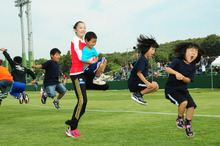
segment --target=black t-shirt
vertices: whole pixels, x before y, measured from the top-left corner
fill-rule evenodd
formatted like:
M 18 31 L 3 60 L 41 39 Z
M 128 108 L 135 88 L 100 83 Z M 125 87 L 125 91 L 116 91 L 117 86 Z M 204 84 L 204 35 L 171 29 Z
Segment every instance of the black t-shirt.
M 12 69 L 11 74 L 13 76 L 13 80 L 19 82 L 26 83 L 26 74 L 32 75 L 31 76 L 34 80 L 36 77 L 34 73 L 34 72 L 18 63 L 12 60 L 9 54 L 5 51 L 3 53 L 6 58 L 8 61 Z
M 172 63 L 167 67 L 169 67 L 176 71 L 180 73 L 184 76 L 189 78 L 191 81 L 192 82 L 194 81 L 194 77 L 196 69 L 196 68 L 195 64 L 187 64 L 182 60 L 177 58 L 172 61 Z M 170 74 L 165 87 L 165 94 L 170 94 L 176 91 L 183 91 L 188 92 L 187 87 L 187 83 L 186 83 L 181 80 L 177 80 L 175 75 L 171 74 Z
M 42 68 L 45 69 L 46 73 L 45 72 L 44 86 L 45 88 L 50 85 L 55 85 L 60 83 L 58 79 L 59 75 L 59 71 L 60 67 L 59 63 L 56 62 L 52 60 L 50 60 L 42 64 Z
M 128 88 L 129 86 L 138 85 L 139 83 L 143 83 L 142 81 L 137 75 L 137 74 L 140 70 L 144 77 L 147 77 L 148 73 L 148 60 L 143 56 L 141 56 L 136 62 L 131 72 L 131 74 L 128 80 Z

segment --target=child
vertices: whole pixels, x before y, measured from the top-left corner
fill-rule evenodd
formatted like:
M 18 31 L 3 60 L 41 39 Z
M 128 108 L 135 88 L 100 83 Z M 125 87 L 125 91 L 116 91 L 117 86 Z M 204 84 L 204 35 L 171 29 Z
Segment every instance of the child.
M 155 92 L 159 89 L 159 87 L 157 83 L 153 81 L 152 83 L 145 79 L 147 78 L 145 78 L 148 74 L 148 58 L 152 57 L 154 55 L 156 48 L 160 47 L 159 46 L 155 40 L 154 38 L 150 38 L 146 36 L 140 35 L 141 36 L 137 39 L 138 43 L 137 46 L 140 52 L 141 52 L 141 56 L 136 62 L 131 72 L 131 74 L 128 80 L 128 87 L 130 91 L 130 92 L 134 92 L 131 96 L 132 99 L 139 103 L 143 105 L 147 105 L 147 102 L 143 100 L 143 95 Z
M 59 100 L 63 97 L 66 92 L 66 88 L 60 83 L 58 79 L 59 79 L 59 75 L 60 67 L 59 63 L 58 63 L 60 59 L 60 55 L 61 53 L 59 49 L 55 48 L 53 48 L 50 52 L 50 56 L 52 60 L 50 60 L 40 65 L 33 65 L 32 68 L 34 68 L 41 69 L 41 68 L 46 70 L 44 82 L 45 93 L 44 91 L 41 98 L 41 101 L 44 105 L 46 102 L 47 97 L 49 97 L 54 98 L 56 95 L 55 90 L 59 93 L 58 97 L 53 101 L 54 106 L 58 109 L 60 108 L 59 104 Z
M 34 73 L 34 72 L 27 68 L 23 66 L 22 65 L 22 58 L 19 56 L 14 57 L 13 60 L 11 59 L 10 55 L 6 52 L 4 48 L 1 48 L 0 50 L 3 51 L 4 56 L 5 56 L 8 61 L 10 65 L 12 70 L 11 73 L 12 76 L 14 81 L 11 88 L 10 94 L 16 98 L 17 99 L 19 99 L 19 103 L 22 104 L 24 100 L 26 104 L 29 102 L 29 99 L 27 94 L 25 93 L 23 93 L 26 87 L 26 74 L 30 74 L 33 79 L 32 83 L 33 82 L 34 82 L 36 77 Z
M 2 60 L 0 60 L 0 91 L 1 89 L 0 98 L 0 106 L 3 98 L 7 98 L 8 94 L 7 87 L 12 85 L 13 79 L 13 78 L 7 68 L 3 67 L 2 64 Z
M 83 49 L 82 54 L 82 60 L 85 66 L 84 67 L 84 73 L 88 75 L 92 75 L 94 76 L 93 83 L 98 85 L 102 85 L 106 84 L 106 82 L 102 80 L 104 80 L 108 79 L 110 76 L 105 75 L 101 72 L 104 72 L 107 62 L 107 59 L 104 57 L 98 60 L 98 54 L 95 48 L 93 47 L 96 45 L 97 37 L 95 33 L 93 32 L 87 32 L 85 36 L 85 39 L 86 45 Z
M 186 129 L 186 135 L 189 137 L 193 137 L 194 133 L 192 129 L 191 122 L 193 116 L 194 110 L 197 107 L 187 89 L 187 84 L 191 82 L 193 82 L 196 69 L 196 68 L 195 64 L 199 62 L 200 60 L 201 55 L 203 52 L 197 44 L 191 43 L 185 42 L 187 43 L 181 43 L 176 45 L 176 47 L 173 51 L 177 54 L 177 58 L 173 60 L 171 64 L 165 70 L 169 75 L 165 88 L 165 95 L 167 99 L 178 106 L 178 116 L 176 122 L 178 128 L 182 129 Z M 185 124 L 184 121 L 184 114 L 186 108 L 186 115 Z

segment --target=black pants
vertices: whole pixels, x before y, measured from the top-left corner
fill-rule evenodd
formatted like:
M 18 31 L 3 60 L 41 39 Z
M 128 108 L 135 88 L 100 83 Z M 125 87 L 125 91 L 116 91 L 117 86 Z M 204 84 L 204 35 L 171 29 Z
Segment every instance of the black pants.
M 87 103 L 86 86 L 86 80 L 84 74 L 80 74 L 78 75 L 70 76 L 74 87 L 75 92 L 77 99 L 78 100 L 74 110 L 73 112 L 72 119 L 67 121 L 66 120 L 66 124 L 71 126 L 71 130 L 73 130 L 77 128 L 78 124 L 79 121 L 81 117 L 85 112 L 86 107 Z

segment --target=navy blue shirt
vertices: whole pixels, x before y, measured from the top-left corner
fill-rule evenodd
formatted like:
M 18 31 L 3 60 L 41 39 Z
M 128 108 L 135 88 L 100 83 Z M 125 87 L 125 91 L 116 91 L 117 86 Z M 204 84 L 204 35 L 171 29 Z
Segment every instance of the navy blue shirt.
M 187 64 L 182 60 L 177 58 L 172 61 L 172 62 L 168 67 L 172 68 L 174 70 L 182 74 L 183 76 L 188 77 L 191 81 L 192 82 L 194 81 L 194 77 L 196 69 L 196 68 L 195 64 Z M 187 87 L 187 83 L 186 83 L 181 80 L 177 80 L 175 75 L 171 74 L 169 74 L 169 77 L 165 86 L 165 94 L 170 94 L 176 91 L 183 91 L 188 92 Z
M 42 68 L 46 70 L 44 82 L 44 86 L 45 88 L 50 85 L 55 85 L 60 83 L 58 79 L 59 75 L 60 66 L 59 63 L 56 62 L 52 60 L 50 60 L 42 64 Z
M 148 76 L 148 60 L 143 56 L 141 56 L 136 62 L 131 72 L 131 74 L 128 80 L 128 88 L 134 85 L 138 85 L 139 83 L 143 83 L 143 82 L 137 75 L 137 74 L 140 70 L 141 72 L 142 73 L 144 77 Z

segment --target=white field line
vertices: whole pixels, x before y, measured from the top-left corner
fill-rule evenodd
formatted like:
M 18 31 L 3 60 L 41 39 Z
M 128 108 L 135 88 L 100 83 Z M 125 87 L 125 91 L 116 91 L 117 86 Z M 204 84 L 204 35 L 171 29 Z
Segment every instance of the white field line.
M 103 110 L 94 110 L 86 109 L 86 111 L 95 112 L 99 112 L 114 113 L 136 113 L 147 114 L 162 115 L 175 115 L 176 117 L 177 113 L 167 113 L 157 112 L 153 112 L 137 111 L 119 111 Z M 23 103 L 25 104 L 23 105 L 30 106 L 44 108 L 52 109 L 56 110 L 58 110 L 53 107 L 42 106 L 38 105 L 28 104 Z M 220 118 L 220 115 L 202 115 L 194 114 L 194 116 L 201 117 L 215 117 Z M 61 110 L 74 110 L 74 108 L 60 108 L 62 109 L 58 109 Z M 11 99 L 7 99 L 6 97 L 6 101 L 7 100 L 18 103 L 17 101 Z

